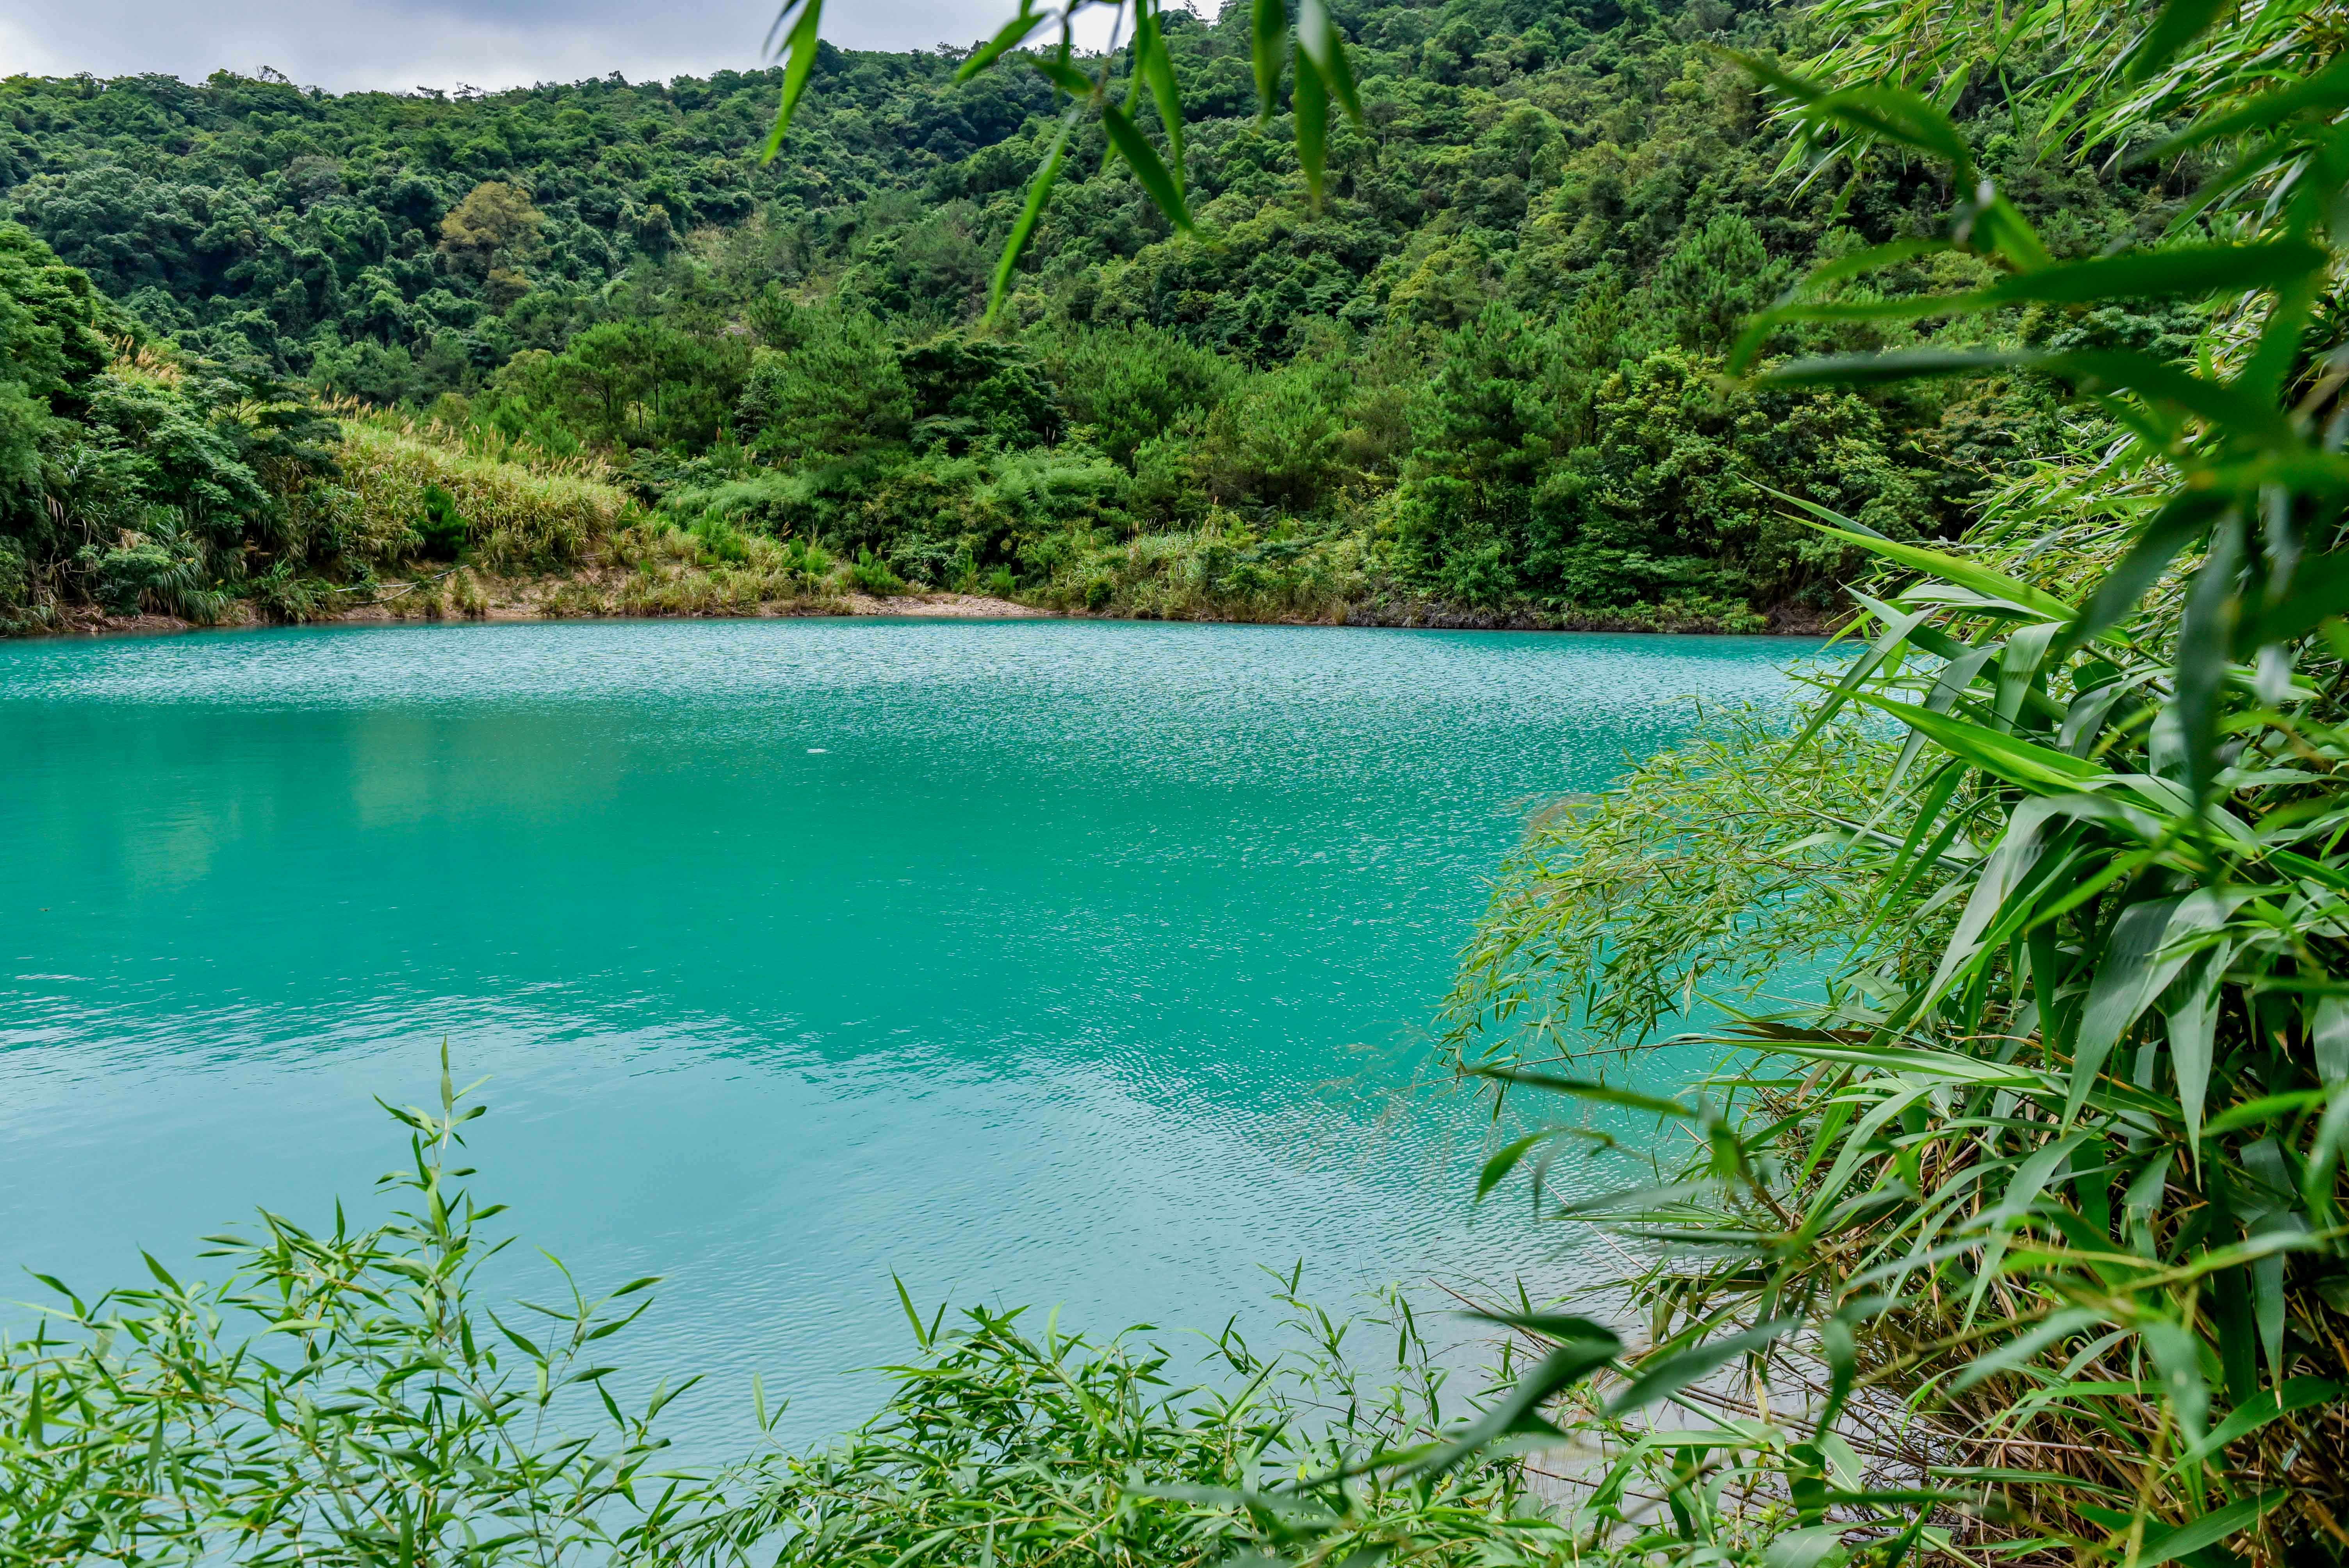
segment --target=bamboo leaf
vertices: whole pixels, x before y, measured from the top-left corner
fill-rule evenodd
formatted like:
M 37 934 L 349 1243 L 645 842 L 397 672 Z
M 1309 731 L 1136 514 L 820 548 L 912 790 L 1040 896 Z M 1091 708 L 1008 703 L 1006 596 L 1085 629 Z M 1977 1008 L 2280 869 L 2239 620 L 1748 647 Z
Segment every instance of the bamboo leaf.
M 999 259 L 990 291 L 987 319 L 992 321 L 1005 296 L 1018 263 L 1049 200 L 1075 122 L 1076 110 L 1072 108 L 1063 118 L 1058 132 L 1031 182 L 1023 207 Z
M 1911 295 L 1879 300 L 1788 304 L 1767 312 L 1731 359 L 1732 372 L 1742 369 L 1760 342 L 1754 335 L 1786 321 L 1843 322 L 1904 321 L 1943 315 L 1977 314 L 2027 303 L 2090 304 L 2123 299 L 2194 298 L 2280 286 L 2325 266 L 2326 253 L 2300 241 L 2252 245 L 2188 245 L 2040 267 L 1982 289 L 1958 294 Z
M 1318 208 L 1323 201 L 1329 100 L 1326 88 L 1319 75 L 1310 68 L 1300 51 L 1292 95 L 1296 145 L 1312 203 Z
M 2220 926 L 2250 894 L 2248 890 L 2207 890 L 2132 903 L 2117 916 L 2095 971 L 2076 1038 L 2064 1119 L 2067 1126 L 2076 1117 L 2108 1054 L 2194 955 L 2179 945 Z
M 2199 1162 L 2203 1115 L 2212 1064 L 2221 984 L 2233 948 L 2224 944 L 2195 958 L 2178 982 L 2186 995 L 2168 1015 L 2168 1045 L 2189 1142 Z
M 2230 439 L 2249 439 L 2271 450 L 2291 451 L 2305 446 L 2288 418 L 2271 406 L 2247 396 L 2233 387 L 2146 355 L 2116 351 L 2066 353 L 2038 360 L 2038 367 L 2093 392 L 2124 392 L 2178 408 L 2225 432 Z
M 2248 132 L 2271 129 L 2301 113 L 2328 117 L 2349 106 L 2349 57 L 2338 57 L 2313 75 L 2257 97 L 2239 108 L 2207 118 L 2132 160 L 2138 162 L 2166 160 L 2190 148 Z
M 2209 798 L 2219 769 L 2219 710 L 2227 665 L 2234 645 L 2241 603 L 2234 581 L 2244 543 L 2244 527 L 2240 514 L 2230 514 L 2216 532 L 2213 542 L 2190 584 L 2176 646 L 2173 709 L 2185 758 L 2187 780 L 2193 804 L 2198 808 Z
M 992 37 L 966 59 L 957 71 L 957 82 L 967 82 L 984 70 L 1002 56 L 1023 43 L 1049 21 L 1049 17 L 1031 11 L 1032 0 L 1022 0 L 1019 14 L 1004 24 Z
M 2072 629 L 2073 641 L 2083 642 L 2116 624 L 2135 608 L 2179 552 L 2203 534 L 2230 504 L 2226 496 L 2189 490 L 2171 498 L 2145 527 L 2120 562 L 2105 574 Z
M 2292 572 L 2289 587 L 2280 599 L 2248 608 L 2236 627 L 2233 648 L 2238 657 L 2246 656 L 2261 645 L 2291 642 L 2305 635 L 2327 619 L 2349 612 L 2349 550 L 2337 550 L 2297 562 Z
M 771 161 L 780 150 L 817 58 L 823 0 L 787 0 L 769 35 L 769 42 L 789 24 L 785 77 L 775 120 L 761 152 L 761 162 Z
M 2042 792 L 2094 787 L 2112 780 L 2115 776 L 2098 763 L 2054 750 L 2019 737 L 1982 727 L 1949 714 L 1933 712 L 1920 706 L 1885 699 L 1868 692 L 1857 692 L 1854 698 L 1891 715 L 1949 752 L 2008 781 Z
M 2226 1447 L 2282 1417 L 2343 1398 L 2345 1391 L 2340 1384 L 2318 1377 L 2290 1378 L 2278 1388 L 2261 1390 L 2235 1408 L 2217 1428 L 2177 1460 L 2171 1467 L 2173 1472 L 2190 1463 L 2204 1461 L 2222 1451 Z
M 893 1272 L 892 1278 L 894 1286 L 903 1312 L 912 1327 L 917 1345 L 926 1348 L 931 1341 L 931 1336 L 913 1305 L 908 1292 L 901 1277 Z
M 1598 1343 L 1619 1340 L 1613 1329 L 1592 1319 L 1572 1315 L 1550 1313 L 1495 1313 L 1477 1311 L 1464 1315 L 1476 1319 L 1517 1328 L 1557 1341 L 1578 1340 Z
M 1960 1053 L 1913 1047 L 1847 1047 L 1791 1043 L 1775 1046 L 1776 1050 L 1806 1059 L 1861 1066 L 1904 1077 L 1930 1078 L 1940 1082 L 2038 1089 L 2046 1086 L 2046 1077 L 2038 1069 L 2024 1066 L 1987 1061 Z
M 1620 1342 L 1612 1332 L 1601 1328 L 1597 1336 L 1569 1339 L 1554 1349 L 1487 1411 L 1454 1439 L 1440 1445 L 1404 1469 L 1403 1474 L 1439 1474 L 1502 1438 L 1515 1434 L 1557 1435 L 1557 1429 L 1539 1417 L 1539 1405 L 1611 1362 L 1621 1351 Z
M 1607 1405 L 1609 1416 L 1619 1416 L 1656 1402 L 1702 1378 L 1718 1367 L 1738 1357 L 1760 1353 L 1799 1325 L 1793 1317 L 1779 1317 L 1724 1339 L 1707 1343 L 1640 1363 L 1631 1382 Z
M 1056 87 L 1059 92 L 1079 100 L 1090 100 L 1095 94 L 1099 84 L 1092 78 L 1087 77 L 1070 59 L 1066 39 L 1057 53 L 1040 57 L 1034 60 L 1035 68 Z
M 2129 54 L 2125 66 L 2125 79 L 2142 82 L 2167 67 L 2178 52 L 2210 27 L 2220 15 L 2234 8 L 2239 0 L 2167 0 L 2153 23 Z
M 2181 1325 L 2168 1319 L 2157 1319 L 2141 1326 L 2139 1335 L 2160 1376 L 2163 1391 L 2189 1440 L 2199 1444 L 2205 1436 L 2209 1395 L 2201 1367 L 2199 1337 Z M 2211 1537 L 2213 1542 L 2233 1532 L 2230 1527 Z
M 1755 385 L 1790 387 L 1884 385 L 1901 381 L 1951 377 L 1971 377 L 2044 365 L 2051 356 L 2039 352 L 1968 348 L 1921 347 L 1873 354 L 1847 354 L 1789 360 L 1755 377 Z
M 1726 367 L 1732 376 L 1744 375 L 1776 327 L 1788 318 L 1788 313 L 1800 305 L 1802 294 L 1925 255 L 1952 249 L 1945 239 L 1916 237 L 1895 240 L 1847 255 L 1815 268 L 1769 310 L 1761 313 L 1744 329 L 1730 354 Z
M 1869 552 L 1932 577 L 1937 577 L 2023 612 L 2054 621 L 2070 621 L 2076 614 L 2073 606 L 2038 588 L 1965 558 L 1869 534 L 1854 532 L 1814 521 L 1811 526 Z
M 1734 51 L 1723 51 L 1763 84 L 1789 100 L 1802 122 L 1887 140 L 1937 158 L 1951 166 L 1954 183 L 1962 190 L 1973 185 L 1971 149 L 1946 113 L 1916 93 L 1896 86 L 1872 85 L 1829 89 L 1795 77 L 1760 57 Z
M 1143 6 L 1137 20 L 1135 50 L 1139 70 L 1149 87 L 1168 146 L 1168 160 L 1177 192 L 1185 192 L 1184 118 L 1177 80 L 1154 6 Z
M 1764 1568 L 1813 1568 L 1841 1548 L 1843 1536 L 1849 1526 L 1837 1522 L 1811 1525 L 1785 1532 L 1770 1542 L 1764 1554 Z
M 1326 0 L 1299 0 L 1297 22 L 1297 40 L 1304 60 L 1320 78 L 1328 97 L 1336 100 L 1358 126 L 1362 120 L 1361 109 L 1343 44 L 1332 21 Z
M 1480 1067 L 1467 1069 L 1469 1075 L 1516 1086 L 1566 1094 L 1576 1099 L 1682 1119 L 1692 1118 L 1701 1114 L 1685 1105 L 1591 1080 L 1574 1079 L 1521 1069 L 1495 1067 Z
M 2144 1550 L 2137 1559 L 2140 1568 L 2158 1568 L 2159 1564 L 2192 1556 L 2220 1544 L 2254 1527 L 2262 1516 L 2285 1502 L 2289 1494 L 2282 1490 L 2247 1497 L 2175 1529 L 2147 1528 Z
M 1288 27 L 1284 0 L 1253 0 L 1251 14 L 1251 57 L 1259 102 L 1259 120 L 1268 120 L 1273 112 Z
M 1508 1175 L 1529 1151 L 1557 1135 L 1554 1129 L 1525 1136 L 1507 1144 L 1486 1161 L 1480 1171 L 1475 1194 L 1475 1201 L 1481 1202 Z
M 1993 1376 L 2020 1367 L 2057 1342 L 2095 1326 L 2102 1320 L 2095 1311 L 2082 1306 L 2061 1309 L 2023 1334 L 2000 1342 L 1967 1364 L 1951 1380 L 1951 1390 L 1961 1392 Z
M 1121 159 L 1128 165 L 1153 201 L 1178 230 L 1188 232 L 1193 227 L 1183 193 L 1158 154 L 1119 106 L 1107 103 L 1102 110 L 1110 142 Z
M 2044 267 L 2003 280 L 1978 293 L 1982 308 L 2022 303 L 2099 304 L 2128 298 L 2191 298 L 2274 287 L 2325 267 L 2329 259 L 2323 251 L 2300 240 L 2246 245 L 2178 245 L 2158 250 L 2133 252 Z

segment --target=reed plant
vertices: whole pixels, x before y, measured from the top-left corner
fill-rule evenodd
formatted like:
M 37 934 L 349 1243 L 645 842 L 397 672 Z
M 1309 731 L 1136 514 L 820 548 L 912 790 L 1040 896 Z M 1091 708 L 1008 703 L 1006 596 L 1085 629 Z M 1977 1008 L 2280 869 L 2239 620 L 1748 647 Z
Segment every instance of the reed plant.
M 449 498 L 448 511 L 462 527 L 461 544 L 485 566 L 504 572 L 548 570 L 574 564 L 631 520 L 638 509 L 631 497 L 586 459 L 541 459 L 519 450 L 492 455 L 451 439 L 443 427 L 342 407 L 336 410 L 345 436 L 336 455 L 343 478 L 306 502 L 350 556 L 374 562 L 392 562 L 424 545 L 428 497 L 436 491 Z

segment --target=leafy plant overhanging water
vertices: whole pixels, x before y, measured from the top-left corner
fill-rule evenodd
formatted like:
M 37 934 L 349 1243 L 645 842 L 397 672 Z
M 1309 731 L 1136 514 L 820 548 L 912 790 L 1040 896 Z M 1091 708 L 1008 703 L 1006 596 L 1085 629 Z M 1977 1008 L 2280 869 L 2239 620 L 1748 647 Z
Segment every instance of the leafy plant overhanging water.
M 2080 455 L 2011 481 L 1962 552 L 1902 546 L 1812 506 L 1815 521 L 1884 562 L 1851 634 L 1865 648 L 1791 738 L 1748 732 L 1649 765 L 1617 795 L 1540 830 L 1507 880 L 1455 999 L 1458 1062 L 1496 1088 L 1623 1099 L 1557 1066 L 1556 1045 L 1641 1035 L 1707 975 L 1779 991 L 1778 1006 L 1715 1036 L 1742 1052 L 1698 1092 L 1649 1108 L 1695 1132 L 1697 1153 L 1671 1181 L 1565 1207 L 1657 1249 L 1630 1288 L 1650 1321 L 1631 1388 L 1662 1378 L 1694 1397 L 1680 1428 L 1609 1431 L 1583 1520 L 1631 1526 L 1623 1477 L 1661 1500 L 1672 1523 L 1635 1546 L 1702 1561 L 1738 1495 L 1784 1499 L 1801 1527 L 1771 1548 L 1774 1563 L 1915 1550 L 2124 1563 L 2334 1560 L 2349 1543 L 2343 1141 L 2349 1133 L 2343 709 L 2349 360 L 2338 317 L 2349 83 L 2330 8 L 2174 4 L 2141 10 L 2024 6 L 2013 15 L 1847 5 L 1846 88 L 1817 87 L 1760 61 L 1815 169 L 1886 156 L 1939 164 L 1955 198 L 1946 228 L 1825 267 L 1744 335 L 1750 363 L 1783 322 L 1969 317 L 2022 302 L 2082 309 L 2148 297 L 2210 302 L 2199 362 L 1987 345 L 1775 364 L 1757 378 L 1779 386 L 2020 372 L 2064 384 L 2092 416 Z M 2058 50 L 2045 112 L 2085 155 L 2133 160 L 2220 150 L 2220 169 L 2163 242 L 2055 264 L 1943 113 L 1965 86 L 2023 46 Z M 1882 298 L 1867 280 L 1899 258 L 1953 250 L 1991 263 L 1992 278 L 1961 293 Z M 1568 1129 L 1505 1149 L 1487 1188 Z M 1826 960 L 1824 998 L 1797 1006 L 1803 966 Z

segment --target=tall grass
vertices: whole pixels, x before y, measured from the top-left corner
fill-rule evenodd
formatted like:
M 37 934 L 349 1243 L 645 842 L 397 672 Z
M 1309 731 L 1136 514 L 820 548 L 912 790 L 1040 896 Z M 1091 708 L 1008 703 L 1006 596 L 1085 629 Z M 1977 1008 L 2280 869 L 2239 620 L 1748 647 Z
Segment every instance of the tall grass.
M 639 509 L 602 464 L 591 457 L 548 457 L 509 444 L 495 446 L 441 426 L 345 405 L 336 409 L 345 435 L 336 458 L 343 471 L 340 483 L 316 486 L 302 499 L 309 529 L 335 539 L 346 554 L 368 562 L 397 561 L 421 543 L 426 496 L 436 489 L 450 497 L 468 546 L 486 566 L 503 571 L 544 571 L 574 564 L 631 519 Z

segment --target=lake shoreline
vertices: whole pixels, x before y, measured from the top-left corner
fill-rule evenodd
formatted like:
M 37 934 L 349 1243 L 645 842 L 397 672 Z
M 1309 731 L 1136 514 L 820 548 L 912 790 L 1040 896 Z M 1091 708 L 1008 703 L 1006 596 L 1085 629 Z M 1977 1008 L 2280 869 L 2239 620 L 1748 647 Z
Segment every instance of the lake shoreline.
M 13 636 L 29 639 L 166 635 L 288 624 L 499 623 L 585 623 L 620 619 L 689 620 L 822 619 L 892 616 L 952 619 L 1050 619 L 1473 631 L 1518 631 L 1758 636 L 1826 636 L 1838 618 L 1784 606 L 1767 614 L 1759 626 L 1729 627 L 1702 615 L 1675 620 L 1657 605 L 1616 612 L 1548 611 L 1527 606 L 1495 612 L 1425 600 L 1376 598 L 1313 607 L 1228 605 L 1200 614 L 1140 614 L 1030 603 L 996 595 L 915 589 L 885 597 L 855 591 L 669 609 L 618 603 L 610 573 L 591 571 L 561 577 L 507 579 L 468 573 L 476 589 L 451 603 L 440 585 L 449 574 L 381 585 L 380 596 L 336 613 L 271 617 L 248 601 L 234 601 L 233 616 L 209 624 L 161 614 L 116 614 L 88 604 L 61 608 L 54 624 L 19 629 Z

